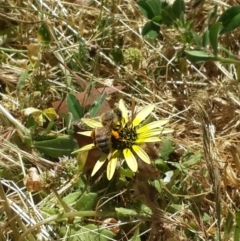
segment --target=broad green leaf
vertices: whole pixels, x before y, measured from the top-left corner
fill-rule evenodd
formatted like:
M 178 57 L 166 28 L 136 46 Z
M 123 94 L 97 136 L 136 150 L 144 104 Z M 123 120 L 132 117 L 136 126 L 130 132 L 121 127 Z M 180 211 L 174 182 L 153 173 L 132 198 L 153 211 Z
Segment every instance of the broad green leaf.
M 74 150 L 78 148 L 78 145 L 76 140 L 72 137 L 68 135 L 62 135 L 64 136 L 59 136 L 56 138 L 51 140 L 43 141 L 38 141 L 33 143 L 33 147 L 37 149 L 39 152 L 44 154 L 47 156 L 55 158 L 61 157 L 65 155 L 66 156 L 71 156 L 71 154 Z
M 75 191 L 77 192 L 73 192 L 69 194 L 63 198 L 62 199 L 65 203 L 69 205 L 76 201 L 80 196 L 82 193 L 81 191 Z
M 174 22 L 176 18 L 174 14 L 172 12 L 172 8 L 169 6 L 165 7 L 167 8 L 162 9 L 161 13 L 163 25 L 164 24 L 168 26 L 171 26 Z
M 50 215 L 51 217 L 51 215 L 55 215 L 59 214 L 59 209 L 57 208 L 52 208 L 44 207 L 45 206 L 41 207 L 41 212 L 44 212 Z
M 233 18 L 232 19 L 231 21 L 224 25 L 223 26 L 223 27 L 220 33 L 221 34 L 232 31 L 240 26 L 240 13 Z
M 117 63 L 119 63 L 123 62 L 124 59 L 122 49 L 120 48 L 116 48 L 112 50 L 109 55 L 110 55 L 113 60 Z
M 218 38 L 219 34 L 223 27 L 221 22 L 218 22 L 214 24 L 210 27 L 209 34 L 209 40 L 211 45 L 213 49 L 214 55 L 217 56 L 218 50 Z
M 225 26 L 230 22 L 231 22 L 233 18 L 239 14 L 240 14 L 240 5 L 236 5 L 238 6 L 234 6 L 229 8 L 224 12 L 223 12 L 221 16 L 219 17 L 218 22 L 222 22 L 223 26 Z
M 165 161 L 168 160 L 170 154 L 173 153 L 174 149 L 173 142 L 167 139 L 164 139 L 162 142 L 162 147 L 160 152 L 161 154 L 161 158 L 165 160 Z
M 51 34 L 49 29 L 49 25 L 48 27 L 47 23 L 43 22 L 38 31 L 38 38 L 43 45 L 48 46 L 50 45 L 51 39 Z
M 198 63 L 210 60 L 214 60 L 216 59 L 214 55 L 203 51 L 191 50 L 187 51 L 187 50 L 185 51 L 187 59 L 194 63 Z
M 182 206 L 181 204 L 171 204 L 170 207 L 171 207 L 175 210 L 177 211 L 181 211 L 183 207 Z
M 120 207 L 121 208 L 115 208 L 116 211 L 118 215 L 127 216 L 136 216 L 138 213 L 133 209 L 124 208 Z
M 204 222 L 208 222 L 212 220 L 212 217 L 211 217 L 206 213 L 205 212 L 202 218 Z
M 162 22 L 162 18 L 159 14 L 158 16 L 155 16 L 152 20 L 153 23 L 159 26 L 160 26 L 160 25 Z
M 158 37 L 160 30 L 160 26 L 159 26 L 155 24 L 151 21 L 150 21 L 148 22 L 147 22 L 144 26 L 142 30 L 142 33 L 141 33 L 144 38 L 152 39 L 156 39 Z
M 137 2 L 137 4 L 141 12 L 144 16 L 150 20 L 154 17 L 158 15 L 160 15 L 161 7 L 161 1 L 157 0 L 141 0 Z
M 163 173 L 165 173 L 169 168 L 167 165 L 166 160 L 165 162 L 162 158 L 158 158 L 158 159 L 154 161 L 154 163 L 158 170 L 159 170 Z
M 24 70 L 26 71 L 22 72 L 19 78 L 17 85 L 17 91 L 19 91 L 25 83 L 25 82 L 29 76 L 30 74 L 28 70 Z
M 81 226 L 81 228 L 77 233 L 75 230 L 75 237 L 78 239 L 70 241 L 105 241 L 114 240 L 116 239 L 112 239 L 117 235 L 115 234 L 107 229 L 108 228 L 101 228 L 98 226 L 93 224 L 89 224 L 85 226 Z M 64 234 L 66 237 L 66 230 Z M 72 230 L 71 233 L 72 235 Z M 118 225 L 117 223 L 116 225 Z M 69 233 L 69 230 L 68 231 Z
M 107 95 L 108 94 L 104 91 L 102 95 L 97 98 L 96 99 L 94 102 L 94 103 L 91 107 L 89 111 L 89 113 L 91 117 L 95 117 L 100 109 L 102 105 L 104 100 L 106 99 Z
M 98 195 L 95 193 L 86 193 L 82 195 L 76 203 L 75 205 L 75 209 L 79 211 L 83 211 L 94 210 L 95 208 L 95 206 L 98 200 Z
M 218 22 L 221 22 L 223 26 L 223 29 L 221 30 L 221 34 L 228 32 L 229 32 L 240 26 L 240 5 L 236 6 L 234 6 L 228 9 L 224 12 L 223 12 L 221 16 L 219 17 Z
M 185 4 L 183 0 L 175 0 L 172 6 L 172 12 L 178 20 L 184 13 L 185 9 Z
M 200 151 L 199 151 L 195 153 L 191 152 L 188 152 L 184 153 L 182 157 L 181 158 L 182 165 L 185 167 L 190 167 L 194 165 L 195 165 L 200 162 L 202 156 L 201 155 Z
M 129 240 L 130 241 L 141 241 L 141 239 L 139 235 L 139 228 L 140 227 L 136 228 L 134 234 Z
M 73 120 L 76 120 L 82 118 L 84 114 L 84 110 L 79 101 L 76 97 L 76 96 L 70 93 L 68 93 L 66 99 L 68 109 L 71 114 L 72 112 L 73 118 Z

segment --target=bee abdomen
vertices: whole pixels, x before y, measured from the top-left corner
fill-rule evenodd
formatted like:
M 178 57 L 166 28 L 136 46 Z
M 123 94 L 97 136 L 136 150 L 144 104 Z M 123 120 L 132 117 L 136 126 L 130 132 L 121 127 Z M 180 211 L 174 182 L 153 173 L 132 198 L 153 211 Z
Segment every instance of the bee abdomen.
M 94 142 L 95 146 L 97 146 L 101 151 L 105 153 L 109 153 L 110 152 L 112 147 L 111 140 L 111 132 L 105 128 L 96 128 L 94 132 Z

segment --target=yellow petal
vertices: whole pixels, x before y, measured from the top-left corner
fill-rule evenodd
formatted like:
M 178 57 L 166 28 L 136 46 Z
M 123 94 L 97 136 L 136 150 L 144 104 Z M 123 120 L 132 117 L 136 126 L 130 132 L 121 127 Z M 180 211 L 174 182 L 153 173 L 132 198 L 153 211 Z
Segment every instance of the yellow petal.
M 136 116 L 134 119 L 132 124 L 134 125 L 132 126 L 136 126 L 139 125 L 142 121 L 146 119 L 151 112 L 152 112 L 155 107 L 156 106 L 152 104 L 150 105 L 149 105 L 141 110 Z
M 128 113 L 125 103 L 123 99 L 120 99 L 119 104 L 119 109 L 121 110 L 123 119 L 124 119 L 124 123 L 123 124 L 122 122 L 123 126 L 127 123 L 128 123 Z
M 139 134 L 137 135 L 137 139 L 140 139 L 153 137 L 160 136 L 162 134 L 163 130 L 164 129 L 156 129 L 154 130 L 148 131 L 144 133 Z
M 151 162 L 151 161 L 147 153 L 140 147 L 136 145 L 133 145 L 132 147 L 134 151 L 139 157 L 141 160 L 148 164 L 152 163 Z
M 91 136 L 92 131 L 86 131 L 82 132 L 78 132 L 78 134 L 86 136 Z
M 81 118 L 81 120 L 82 122 L 90 127 L 95 128 L 102 127 L 103 126 L 101 122 L 97 120 L 88 118 Z
M 140 144 L 150 142 L 158 142 L 162 141 L 162 139 L 158 137 L 149 137 L 151 138 L 146 138 L 138 139 L 133 143 L 138 144 Z
M 163 119 L 161 120 L 152 122 L 145 125 L 141 127 L 137 130 L 137 133 L 141 133 L 144 132 L 157 128 L 159 128 L 164 125 L 168 123 L 169 121 L 169 119 Z
M 130 149 L 124 149 L 123 152 L 123 154 L 129 168 L 134 172 L 136 172 L 138 168 L 138 165 L 135 157 L 131 151 Z
M 48 119 L 49 120 L 55 120 L 59 118 L 59 117 L 56 112 L 54 108 L 50 107 L 50 108 L 44 110 L 43 112 Z
M 102 166 L 105 162 L 107 158 L 108 154 L 103 154 L 100 158 L 96 163 L 94 166 L 93 170 L 92 171 L 91 176 L 94 176 L 96 173 Z
M 75 154 L 79 152 L 91 150 L 91 149 L 95 148 L 95 146 L 92 142 L 91 144 L 86 145 L 82 147 L 81 148 L 76 150 L 71 153 L 71 154 Z
M 174 130 L 170 128 L 164 128 L 164 129 L 161 134 L 165 134 L 172 133 Z
M 107 167 L 107 179 L 110 180 L 111 180 L 115 172 L 116 167 L 118 158 L 116 156 L 114 157 L 113 155 L 112 157 L 109 161 Z
M 82 151 L 84 152 L 79 152 L 77 156 L 78 166 L 79 166 L 79 170 L 82 171 L 85 165 L 88 155 L 89 151 Z

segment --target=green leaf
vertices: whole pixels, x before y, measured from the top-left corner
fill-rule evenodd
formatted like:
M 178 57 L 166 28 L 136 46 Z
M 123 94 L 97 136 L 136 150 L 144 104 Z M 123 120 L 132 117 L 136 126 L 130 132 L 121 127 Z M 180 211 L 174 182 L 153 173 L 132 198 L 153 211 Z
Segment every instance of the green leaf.
M 218 5 L 215 5 L 213 9 L 214 10 L 210 12 L 208 16 L 208 21 L 207 21 L 209 26 L 210 24 L 211 26 L 211 22 L 213 21 L 216 22 L 214 21 L 217 15 L 217 13 Z
M 240 229 L 240 211 L 236 211 L 235 215 L 236 217 L 236 224 Z
M 145 38 L 152 39 L 156 39 L 158 37 L 160 30 L 160 26 L 158 26 L 151 21 L 150 21 L 148 22 L 147 22 L 144 26 L 142 30 L 142 36 Z
M 154 17 L 158 15 L 160 15 L 161 9 L 161 1 L 157 0 L 141 0 L 137 2 L 137 4 L 141 12 L 144 16 L 150 20 Z
M 194 39 L 196 44 L 200 47 L 202 47 L 202 41 L 200 37 L 196 32 L 192 31 L 191 32 L 191 33 Z
M 153 23 L 159 26 L 160 26 L 160 25 L 162 22 L 162 18 L 159 14 L 158 16 L 155 16 L 152 20 Z
M 56 215 L 60 213 L 58 208 L 51 208 L 45 207 L 41 207 L 41 212 L 44 212 L 50 215 L 51 216 L 52 215 Z
M 104 100 L 106 99 L 107 94 L 108 93 L 104 92 L 103 93 L 100 97 L 96 98 L 96 99 L 91 107 L 89 111 L 89 113 L 91 117 L 95 117 L 100 109 Z
M 231 212 L 228 211 L 228 212 L 225 223 L 224 228 L 224 240 L 229 240 L 230 238 L 230 236 L 232 232 L 234 224 L 234 218 Z
M 210 60 L 214 60 L 216 59 L 214 55 L 203 51 L 191 50 L 187 51 L 187 50 L 185 51 L 187 59 L 194 63 L 198 63 Z
M 209 43 L 209 30 L 206 30 L 203 35 L 202 40 L 202 47 L 207 47 L 207 46 Z
M 168 166 L 167 165 L 166 161 L 165 161 L 161 158 L 160 158 L 156 160 L 155 161 L 154 163 L 158 170 L 159 170 L 164 173 L 168 170 L 169 170 Z
M 230 21 L 231 23 L 232 19 L 240 13 L 240 5 L 236 6 L 231 7 L 224 12 L 223 12 L 221 16 L 219 17 L 218 22 L 222 22 L 223 26 L 226 26 Z
M 25 83 L 26 79 L 28 78 L 30 74 L 28 70 L 25 70 L 25 71 L 21 73 L 20 77 L 17 84 L 17 91 L 19 91 Z
M 118 215 L 127 216 L 136 216 L 138 214 L 134 209 L 130 209 L 119 207 L 121 208 L 115 208 L 116 211 Z
M 89 224 L 85 226 L 81 226 L 81 229 L 77 232 L 75 232 L 75 234 L 77 238 L 78 241 L 106 241 L 113 240 L 113 239 L 116 235 L 112 232 L 106 229 L 103 229 L 96 225 L 92 224 Z M 64 234 L 66 237 L 66 232 Z M 116 225 L 118 225 L 117 223 Z
M 167 8 L 162 9 L 161 13 L 163 25 L 164 24 L 168 26 L 171 26 L 174 22 L 176 18 L 174 14 L 172 12 L 172 8 L 169 6 L 165 7 Z
M 224 12 L 223 12 L 221 16 L 219 17 L 218 22 L 222 22 L 223 27 L 225 27 L 221 30 L 221 34 L 228 32 L 229 32 L 240 26 L 240 6 L 238 5 L 239 6 L 234 6 L 228 9 Z
M 184 14 L 185 8 L 185 4 L 183 0 L 175 0 L 172 6 L 172 12 L 178 20 L 179 19 L 182 18 L 180 17 Z
M 214 24 L 210 27 L 209 33 L 209 37 L 210 43 L 213 49 L 214 55 L 217 55 L 218 51 L 218 38 L 219 34 L 222 29 L 223 28 L 222 23 L 218 22 Z
M 123 62 L 123 58 L 124 59 L 122 50 L 120 48 L 116 48 L 112 51 L 111 51 L 109 55 L 110 55 L 113 60 L 117 63 L 119 63 Z
M 86 193 L 82 195 L 76 203 L 75 205 L 75 209 L 79 211 L 85 211 L 92 210 L 94 209 L 96 204 L 98 200 L 98 195 L 95 193 Z
M 234 234 L 234 241 L 239 241 L 240 239 L 240 228 L 239 227 L 235 227 Z
M 65 155 L 66 156 L 71 156 L 71 154 L 74 150 L 78 148 L 78 145 L 76 140 L 72 137 L 68 135 L 64 135 L 62 136 L 58 136 L 57 138 L 50 140 L 34 142 L 33 145 L 39 152 L 44 154 L 47 156 L 55 158 L 61 157 Z
M 229 32 L 239 27 L 240 25 L 240 13 L 234 17 L 228 24 L 224 25 L 222 26 L 224 26 L 220 33 L 222 34 L 228 32 Z
M 200 162 L 202 156 L 201 155 L 200 151 L 199 151 L 195 153 L 191 152 L 188 152 L 184 153 L 182 157 L 181 158 L 182 165 L 185 167 L 190 167 L 194 165 L 195 165 Z
M 72 112 L 73 118 L 73 120 L 76 120 L 82 118 L 84 114 L 84 110 L 79 101 L 76 97 L 76 96 L 70 93 L 68 93 L 66 99 L 68 109 L 71 114 Z
M 77 191 L 72 193 L 71 193 L 66 196 L 62 199 L 65 203 L 69 205 L 76 201 L 82 193 L 81 191 Z
M 50 46 L 49 45 L 51 41 L 51 34 L 48 26 L 47 23 L 43 22 L 38 31 L 38 37 L 41 43 L 46 46 Z
M 169 156 L 174 150 L 173 142 L 167 139 L 164 139 L 162 142 L 162 147 L 160 152 L 161 154 L 161 158 L 166 161 L 167 159 L 168 161 Z
M 207 222 L 208 223 L 210 221 L 212 221 L 212 218 L 206 213 L 205 212 L 202 218 L 203 222 Z
M 134 234 L 129 240 L 130 241 L 141 241 L 141 239 L 139 235 L 139 228 L 140 227 L 136 228 Z

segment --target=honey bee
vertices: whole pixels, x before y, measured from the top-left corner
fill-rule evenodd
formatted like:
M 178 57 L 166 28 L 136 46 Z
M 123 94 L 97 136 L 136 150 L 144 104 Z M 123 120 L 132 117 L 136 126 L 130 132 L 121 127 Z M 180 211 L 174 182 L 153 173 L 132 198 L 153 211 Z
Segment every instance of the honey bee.
M 112 138 L 119 139 L 119 135 L 118 131 L 121 129 L 122 123 L 122 113 L 120 109 L 116 108 L 111 111 L 102 114 L 101 118 L 101 122 L 103 126 L 103 127 L 96 128 L 92 131 L 91 136 L 94 142 L 95 146 L 99 148 L 102 152 L 107 154 L 111 151 L 112 147 Z

